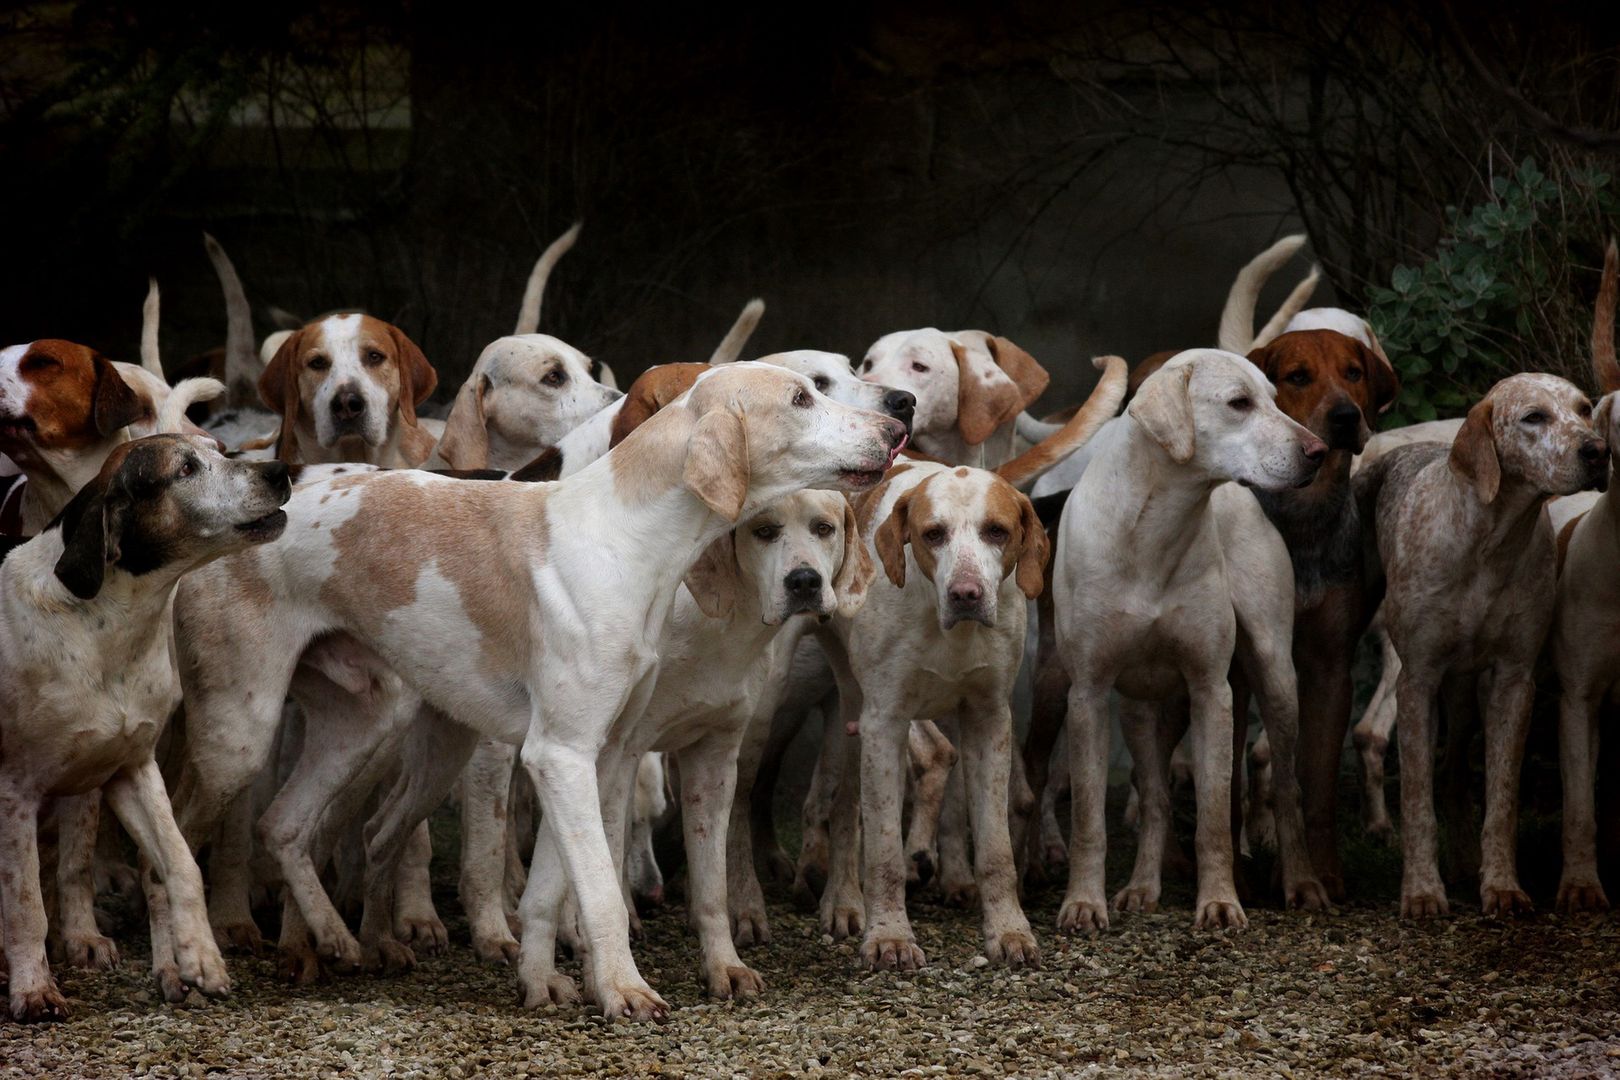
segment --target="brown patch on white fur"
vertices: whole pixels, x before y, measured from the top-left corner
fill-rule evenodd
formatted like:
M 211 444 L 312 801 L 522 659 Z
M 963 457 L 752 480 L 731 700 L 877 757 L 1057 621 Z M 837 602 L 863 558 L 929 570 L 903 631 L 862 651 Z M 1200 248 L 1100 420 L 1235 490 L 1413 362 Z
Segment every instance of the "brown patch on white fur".
M 153 403 L 140 395 L 125 382 L 112 362 L 90 347 L 59 339 L 44 339 L 30 343 L 17 362 L 16 380 L 27 390 L 26 401 L 9 402 L 0 397 L 0 447 L 23 464 L 32 450 L 83 450 L 112 437 L 129 424 L 155 415 Z M 12 419 L 25 422 L 15 436 L 8 434 L 5 424 Z
M 627 392 L 624 402 L 612 425 L 609 446 L 614 448 L 648 419 L 691 388 L 699 376 L 710 369 L 710 365 L 699 363 L 673 363 L 652 367 L 638 377 Z

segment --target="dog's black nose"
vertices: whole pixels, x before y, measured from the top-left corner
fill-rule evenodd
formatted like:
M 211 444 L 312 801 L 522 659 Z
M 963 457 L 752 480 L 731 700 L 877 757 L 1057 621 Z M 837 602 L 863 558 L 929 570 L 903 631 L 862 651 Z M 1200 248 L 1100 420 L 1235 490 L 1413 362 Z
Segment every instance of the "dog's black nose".
M 783 581 L 789 596 L 799 600 L 814 600 L 819 598 L 822 585 L 822 578 L 819 572 L 809 567 L 800 567 L 789 572 Z
M 952 606 L 960 609 L 976 607 L 983 598 L 983 590 L 979 584 L 971 582 L 964 582 L 951 585 L 948 589 L 948 598 Z
M 888 414 L 904 422 L 909 425 L 914 413 L 915 405 L 915 398 L 912 393 L 901 390 L 892 390 L 884 395 L 883 402 L 885 410 Z
M 277 460 L 261 464 L 261 468 L 265 477 L 270 484 L 277 487 L 290 486 L 290 472 L 288 464 L 283 461 Z
M 335 418 L 339 420 L 351 420 L 362 416 L 365 411 L 365 399 L 355 390 L 344 390 L 335 394 L 331 402 L 331 410 Z
M 1361 412 L 1353 403 L 1341 402 L 1330 410 L 1328 417 L 1329 423 L 1334 427 L 1353 427 L 1359 424 L 1361 417 Z
M 1606 446 L 1602 441 L 1588 440 L 1582 444 L 1578 452 L 1580 457 L 1585 461 L 1591 463 L 1601 461 L 1606 451 Z

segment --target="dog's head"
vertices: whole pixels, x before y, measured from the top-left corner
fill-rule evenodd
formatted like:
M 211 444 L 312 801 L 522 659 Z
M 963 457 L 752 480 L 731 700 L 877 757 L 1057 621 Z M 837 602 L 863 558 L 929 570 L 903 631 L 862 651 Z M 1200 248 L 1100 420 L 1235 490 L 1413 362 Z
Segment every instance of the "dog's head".
M 1329 328 L 1287 332 L 1249 354 L 1249 358 L 1277 388 L 1276 403 L 1285 414 L 1307 428 L 1334 449 L 1360 453 L 1370 435 L 1372 421 L 1392 407 L 1399 392 L 1399 381 L 1389 360 L 1359 339 Z
M 296 432 L 302 430 L 324 449 L 349 441 L 375 450 L 388 442 L 397 418 L 413 429 L 417 424 L 416 410 L 436 388 L 437 375 L 418 346 L 398 328 L 366 314 L 349 313 L 328 316 L 290 334 L 279 346 L 259 379 L 259 397 L 283 419 L 277 456 L 289 462 L 296 457 Z
M 453 468 L 516 468 L 530 461 L 544 448 L 552 446 L 588 418 L 620 398 L 623 394 L 596 381 L 602 366 L 563 341 L 542 333 L 502 337 L 485 348 L 457 396 L 438 446 L 439 455 Z
M 1179 465 L 1193 465 L 1215 480 L 1230 480 L 1269 491 L 1305 486 L 1313 479 L 1328 449 L 1323 441 L 1278 409 L 1273 386 L 1253 363 L 1240 356 L 1211 348 L 1181 352 L 1143 382 L 1125 413 Z
M 1040 594 L 1050 549 L 1047 535 L 1028 497 L 991 472 L 961 467 L 933 473 L 901 495 L 874 532 L 874 543 L 887 577 L 898 588 L 906 584 L 908 545 L 922 575 L 935 586 L 940 626 L 947 631 L 963 620 L 995 626 L 1001 582 L 1011 574 L 1020 590 L 1031 600 Z
M 1604 435 L 1612 421 L 1612 406 L 1596 418 L 1590 401 L 1575 385 L 1559 377 L 1541 373 L 1525 373 L 1504 379 L 1470 410 L 1453 443 L 1449 458 L 1449 467 L 1469 484 L 1483 503 L 1493 502 L 1504 480 L 1517 480 L 1547 495 L 1563 495 L 1586 489 L 1606 489 L 1609 465 Z
M 47 528 L 62 531 L 63 551 L 54 573 L 74 595 L 87 600 L 99 593 L 110 565 L 138 577 L 164 568 L 176 574 L 201 563 L 278 537 L 287 523 L 280 507 L 290 496 L 289 469 L 284 462 L 258 463 L 228 459 L 219 453 L 211 441 L 198 436 L 168 434 L 145 437 L 113 449 L 95 480 L 83 488 Z
M 890 415 L 904 423 L 909 430 L 913 422 L 916 400 L 912 393 L 856 376 L 847 357 L 841 354 L 810 350 L 796 350 L 759 357 L 758 362 L 783 367 L 808 377 L 817 390 L 840 403 Z
M 1000 427 L 1011 422 L 1044 391 L 1050 376 L 1029 354 L 1008 340 L 982 331 L 945 332 L 928 328 L 891 333 L 878 340 L 868 351 L 859 368 L 860 378 L 909 392 L 915 397 L 913 429 L 918 435 L 955 435 L 968 445 L 980 445 Z
M 731 614 L 744 590 L 757 596 L 763 622 L 776 626 L 801 613 L 820 618 L 853 615 L 863 602 L 875 570 L 857 528 L 853 510 L 843 494 L 825 491 L 800 491 L 765 508 L 710 545 L 686 575 L 685 582 L 705 613 L 717 618 Z
M 117 440 L 123 428 L 142 420 L 155 420 L 154 404 L 131 388 L 112 361 L 89 347 L 62 340 L 45 339 L 0 350 L 0 449 L 25 465 L 37 459 L 40 453 L 88 450 Z

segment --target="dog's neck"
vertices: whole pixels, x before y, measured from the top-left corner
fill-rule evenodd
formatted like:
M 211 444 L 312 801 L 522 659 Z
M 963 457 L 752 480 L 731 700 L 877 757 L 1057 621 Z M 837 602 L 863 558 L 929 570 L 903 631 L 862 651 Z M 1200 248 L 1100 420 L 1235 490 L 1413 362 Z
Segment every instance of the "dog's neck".
M 1090 468 L 1106 467 L 1102 475 L 1130 479 L 1116 485 L 1091 511 L 1095 529 L 1118 542 L 1117 558 L 1145 568 L 1151 562 L 1156 574 L 1170 575 L 1203 532 L 1202 525 L 1207 519 L 1211 494 L 1224 481 L 1194 463 L 1179 464 L 1128 413 L 1117 435 L 1099 451 Z M 1153 551 L 1155 559 L 1142 560 L 1139 552 Z
M 418 428 L 402 423 L 397 418 L 389 424 L 387 437 L 383 443 L 373 446 L 356 436 L 341 438 L 328 447 L 321 446 L 312 427 L 300 420 L 294 430 L 299 463 L 307 465 L 357 463 L 375 465 L 387 468 L 413 468 L 421 465 L 431 454 L 435 443 L 432 437 Z
M 1303 603 L 1314 595 L 1319 587 L 1358 581 L 1362 566 L 1359 514 L 1349 478 L 1353 453 L 1346 449 L 1331 450 L 1310 484 L 1303 488 L 1272 492 L 1255 489 L 1254 496 L 1287 545 L 1295 572 L 1297 600 Z
M 90 448 L 75 450 L 44 450 L 29 448 L 6 452 L 22 470 L 28 481 L 23 493 L 22 526 L 25 534 L 36 535 L 68 504 L 79 490 L 95 479 L 111 451 L 128 440 L 127 428 Z
M 1449 512 L 1447 519 L 1453 526 L 1449 533 L 1460 550 L 1471 551 L 1482 563 L 1503 556 L 1516 560 L 1524 549 L 1551 496 L 1520 477 L 1502 475 L 1495 498 L 1488 503 L 1483 502 L 1471 484 L 1451 468 L 1446 458 L 1441 458 L 1438 466 L 1446 470 L 1441 490 Z
M 33 604 L 46 612 L 75 615 L 82 623 L 82 629 L 95 637 L 99 644 L 94 658 L 108 670 L 120 670 L 136 656 L 146 653 L 156 640 L 168 642 L 164 623 L 179 579 L 189 565 L 166 565 L 137 576 L 115 565 L 107 565 L 100 590 L 90 599 L 77 598 L 53 572 L 64 551 L 64 538 L 59 528 L 47 531 L 8 558 L 3 566 L 10 586 L 31 594 Z

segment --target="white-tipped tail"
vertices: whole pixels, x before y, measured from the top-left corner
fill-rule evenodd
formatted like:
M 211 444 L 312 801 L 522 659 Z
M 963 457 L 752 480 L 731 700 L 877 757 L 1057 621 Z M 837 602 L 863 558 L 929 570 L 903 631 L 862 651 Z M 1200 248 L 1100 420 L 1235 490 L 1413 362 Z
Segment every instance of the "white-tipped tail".
M 1021 412 L 1016 419 L 1016 432 L 1019 437 L 1032 444 L 1038 443 L 1055 434 L 1064 426 L 1058 423 L 1050 423 L 1031 416 L 1026 412 Z
M 542 299 L 549 276 L 560 258 L 574 246 L 582 227 L 582 222 L 577 222 L 549 245 L 536 262 L 527 283 L 514 333 L 520 335 L 538 332 Z
M 1260 293 L 1266 281 L 1305 244 L 1305 234 L 1296 234 L 1282 238 L 1255 257 L 1240 270 L 1233 283 L 1221 318 L 1217 341 L 1220 349 L 1244 355 L 1254 346 L 1254 315 Z
M 1104 373 L 1085 403 L 1058 432 L 998 467 L 994 472 L 1018 488 L 1026 491 L 1042 474 L 1086 444 L 1106 422 L 1117 415 L 1125 397 L 1129 373 L 1128 364 L 1119 356 L 1093 357 L 1093 365 Z
M 1595 304 L 1591 342 L 1593 368 L 1599 391 L 1605 394 L 1620 390 L 1620 366 L 1617 362 L 1615 344 L 1615 313 L 1617 292 L 1620 288 L 1617 278 L 1620 273 L 1620 260 L 1615 239 L 1611 238 L 1607 246 L 1599 291 Z
M 159 345 L 160 305 L 160 291 L 156 278 L 149 278 L 149 287 L 143 306 L 142 327 L 139 351 L 142 367 L 160 378 L 164 378 Z
M 225 392 L 225 384 L 210 377 L 184 379 L 173 388 L 161 406 L 158 418 L 157 431 L 163 433 L 181 433 L 187 430 L 184 426 L 186 410 L 194 403 L 215 399 Z
M 1291 320 L 1305 307 L 1320 280 L 1321 274 L 1319 266 L 1313 264 L 1310 273 L 1296 285 L 1284 302 L 1251 343 L 1251 350 L 1262 347 L 1281 335 Z
M 204 238 L 206 251 L 221 286 L 225 302 L 227 321 L 224 373 L 225 382 L 231 396 L 239 402 L 253 402 L 256 398 L 255 386 L 263 366 L 255 349 L 250 306 L 241 281 L 231 260 L 216 239 L 205 231 Z
M 709 365 L 719 365 L 733 362 L 739 359 L 745 346 L 756 328 L 765 310 L 765 302 L 759 298 L 754 298 L 745 305 L 733 325 L 714 351 L 709 360 Z

